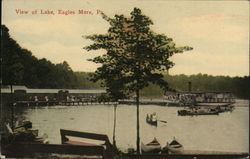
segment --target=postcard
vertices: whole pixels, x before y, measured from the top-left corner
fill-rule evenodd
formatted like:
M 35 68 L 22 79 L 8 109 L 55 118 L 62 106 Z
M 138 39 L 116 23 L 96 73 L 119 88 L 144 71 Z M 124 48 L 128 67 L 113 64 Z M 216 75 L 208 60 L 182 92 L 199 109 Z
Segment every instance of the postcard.
M 212 157 L 218 158 L 249 157 L 249 73 L 249 1 L 210 1 L 132 0 L 110 1 L 96 0 L 57 0 L 53 1 L 21 0 L 2 0 L 1 48 L 1 158 L 18 157 L 16 158 L 40 157 L 77 158 L 95 157 L 100 158 L 185 158 L 191 155 L 194 158 L 201 158 Z

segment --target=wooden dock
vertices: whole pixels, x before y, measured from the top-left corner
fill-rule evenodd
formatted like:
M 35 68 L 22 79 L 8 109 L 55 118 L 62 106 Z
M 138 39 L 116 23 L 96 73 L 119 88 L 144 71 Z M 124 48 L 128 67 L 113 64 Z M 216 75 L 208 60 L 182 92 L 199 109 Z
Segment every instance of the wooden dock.
M 180 106 L 180 104 L 176 102 L 169 101 L 161 99 L 142 99 L 141 101 L 140 99 L 140 104 L 143 105 L 152 105 L 167 106 Z M 136 101 L 134 100 L 119 100 L 119 104 L 135 105 L 136 105 Z
M 28 106 L 26 107 L 33 106 L 54 106 L 58 105 L 67 106 L 76 106 L 93 105 L 106 105 L 121 104 L 132 105 L 136 105 L 136 101 L 132 100 L 119 100 L 118 102 L 106 101 L 87 100 L 85 101 L 16 101 L 16 106 Z M 165 100 L 141 100 L 140 103 L 140 105 L 151 105 L 168 106 L 182 106 L 178 103 Z M 220 106 L 227 106 L 231 104 L 225 103 L 200 103 L 202 104 L 197 104 L 197 106 L 211 106 L 215 107 Z
M 27 107 L 46 106 L 54 106 L 58 105 L 67 106 L 77 106 L 94 105 L 109 105 L 118 104 L 118 102 L 106 102 L 90 101 L 16 101 L 15 104 L 15 106 L 23 106 Z

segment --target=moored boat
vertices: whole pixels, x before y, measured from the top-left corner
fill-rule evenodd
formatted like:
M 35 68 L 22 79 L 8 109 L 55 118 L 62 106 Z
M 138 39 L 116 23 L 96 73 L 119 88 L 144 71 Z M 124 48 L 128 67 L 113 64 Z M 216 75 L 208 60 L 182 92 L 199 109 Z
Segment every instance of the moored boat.
M 230 103 L 197 103 L 196 106 L 203 106 L 214 107 L 218 107 L 218 106 L 222 107 L 226 107 L 232 104 Z
M 178 101 L 179 105 L 182 106 L 225 106 L 232 105 L 235 103 L 235 99 L 232 93 L 233 92 L 217 92 L 197 91 L 179 92 L 171 92 L 167 91 L 169 92 L 165 92 L 164 99 L 174 101 Z
M 227 106 L 217 106 L 216 109 L 217 110 L 220 112 L 226 112 L 231 111 L 229 112 L 233 111 L 235 107 L 233 105 L 229 105 Z
M 161 146 L 159 142 L 158 142 L 156 138 L 154 138 L 153 141 L 149 142 L 151 143 L 145 144 L 142 142 L 141 145 L 141 149 L 142 153 L 159 153 L 161 150 Z
M 174 138 L 172 142 L 170 143 L 167 142 L 167 143 L 165 147 L 163 147 L 162 153 L 172 153 L 177 154 L 178 152 L 178 154 L 183 152 L 184 150 L 184 148 L 182 144 L 181 144 Z
M 6 124 L 6 128 L 4 132 L 3 131 L 2 141 L 4 145 L 14 144 L 17 143 L 21 142 L 26 143 L 38 143 L 47 144 L 49 143 L 48 139 L 48 135 L 46 134 L 45 134 L 42 136 L 38 136 L 38 130 L 32 128 L 32 123 L 29 121 L 24 121 L 22 125 L 15 127 L 16 128 L 12 129 L 9 124 Z
M 187 115 L 192 115 L 190 116 L 197 115 L 218 115 L 219 113 L 220 112 L 216 109 L 210 109 L 206 108 L 206 109 L 199 108 L 191 109 L 190 108 L 188 109 L 178 110 L 178 115 L 184 116 Z

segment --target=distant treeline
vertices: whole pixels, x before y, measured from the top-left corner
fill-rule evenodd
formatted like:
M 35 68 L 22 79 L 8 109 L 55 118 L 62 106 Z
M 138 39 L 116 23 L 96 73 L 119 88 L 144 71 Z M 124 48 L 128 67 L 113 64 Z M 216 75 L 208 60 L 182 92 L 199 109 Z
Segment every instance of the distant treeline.
M 89 75 L 92 73 L 80 72 L 73 72 L 69 65 L 65 62 L 57 64 L 54 64 L 49 61 L 45 59 L 38 59 L 32 55 L 31 51 L 28 50 L 21 47 L 15 40 L 10 37 L 8 28 L 2 25 L 1 27 L 2 33 L 1 37 L 2 43 L 1 42 L 2 52 L 2 72 L 1 70 L 2 84 L 7 85 L 13 84 L 18 85 L 24 85 L 30 88 L 100 88 L 100 83 L 94 83 L 89 80 Z M 249 76 L 243 77 L 215 76 L 208 75 L 204 74 L 190 75 L 191 76 L 183 75 L 169 75 L 165 74 L 165 80 L 169 82 L 169 87 L 177 91 L 188 91 L 188 82 L 192 82 L 192 91 L 230 91 L 234 93 L 237 97 L 242 98 L 249 98 L 250 94 L 250 90 L 249 86 L 250 80 Z M 142 91 L 142 96 L 153 97 L 161 97 L 164 93 L 159 87 L 154 85 L 151 85 Z
M 180 74 L 182 75 L 165 75 L 165 80 L 169 82 L 169 87 L 177 91 L 188 91 L 188 82 L 191 82 L 192 86 L 191 90 L 194 91 L 228 91 L 233 92 L 234 95 L 239 98 L 247 98 L 247 100 L 250 96 L 250 80 L 249 76 L 241 77 L 218 76 L 214 76 L 205 74 L 189 75 L 190 76 L 186 75 Z M 149 87 L 144 89 L 143 91 L 143 95 L 148 96 L 152 96 L 157 95 L 155 96 L 163 95 L 163 91 L 158 87 L 154 85 L 150 85 Z

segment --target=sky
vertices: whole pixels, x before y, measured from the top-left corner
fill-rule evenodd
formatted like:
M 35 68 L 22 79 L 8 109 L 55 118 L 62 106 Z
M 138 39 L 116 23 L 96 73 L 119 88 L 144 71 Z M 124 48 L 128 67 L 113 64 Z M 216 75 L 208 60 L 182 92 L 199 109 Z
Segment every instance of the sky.
M 86 60 L 104 54 L 106 50 L 101 50 L 89 52 L 82 48 L 92 43 L 92 42 L 83 38 L 84 35 L 99 34 L 106 33 L 109 26 L 107 22 L 102 19 L 98 11 L 102 11 L 106 14 L 111 17 L 117 14 L 123 14 L 129 16 L 134 7 L 140 8 L 144 14 L 151 18 L 154 23 L 151 27 L 153 31 L 164 34 L 173 39 L 177 46 L 192 46 L 194 50 L 174 55 L 171 59 L 176 65 L 168 72 L 171 74 L 184 74 L 188 75 L 202 73 L 202 74 L 232 76 L 244 76 L 249 75 L 249 2 L 241 0 L 219 1 L 179 0 L 181 1 L 161 0 L 77 0 L 45 0 L 41 1 L 37 0 L 2 0 L 2 23 L 8 27 L 10 35 L 24 48 L 28 49 L 38 58 L 45 58 L 54 63 L 68 62 L 73 71 L 77 71 L 94 72 L 99 65 Z M 75 12 L 75 14 L 58 14 L 61 9 L 60 13 L 65 12 Z M 78 14 L 79 9 L 85 11 L 85 14 Z M 20 14 L 20 10 L 24 11 L 28 11 L 28 14 Z M 55 14 L 43 14 L 51 10 Z

